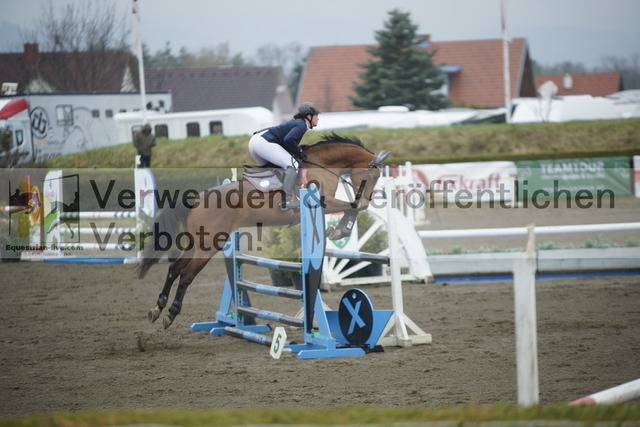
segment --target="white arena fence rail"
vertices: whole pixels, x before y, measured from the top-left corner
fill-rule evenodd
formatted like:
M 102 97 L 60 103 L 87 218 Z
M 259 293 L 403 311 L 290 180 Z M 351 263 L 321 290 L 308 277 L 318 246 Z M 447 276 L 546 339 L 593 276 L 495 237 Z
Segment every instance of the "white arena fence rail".
M 438 230 L 426 230 L 418 231 L 418 235 L 423 239 L 432 239 L 487 237 L 525 236 L 528 234 L 527 227 L 510 227 L 506 228 L 478 229 Z M 634 222 L 630 223 L 591 224 L 581 225 L 545 226 L 536 226 L 534 230 L 536 235 L 546 235 L 576 233 L 609 232 L 620 231 L 636 231 L 640 230 L 640 222 Z
M 540 273 L 576 273 L 589 275 L 595 272 L 630 272 L 640 269 L 640 247 L 632 246 L 628 247 L 616 247 L 541 249 L 536 250 L 537 268 Z M 510 274 L 512 261 L 516 253 L 508 251 L 506 252 L 485 252 L 477 253 L 432 255 L 428 257 L 434 276 L 469 276 L 500 274 Z M 463 239 L 526 236 L 527 227 L 510 227 L 508 228 L 439 230 L 422 230 L 417 233 L 428 248 L 430 239 L 449 239 L 454 238 Z M 545 235 L 565 235 L 579 233 L 600 233 L 615 232 L 631 234 L 640 230 L 640 222 L 624 223 L 547 226 L 533 226 L 533 232 L 536 236 Z

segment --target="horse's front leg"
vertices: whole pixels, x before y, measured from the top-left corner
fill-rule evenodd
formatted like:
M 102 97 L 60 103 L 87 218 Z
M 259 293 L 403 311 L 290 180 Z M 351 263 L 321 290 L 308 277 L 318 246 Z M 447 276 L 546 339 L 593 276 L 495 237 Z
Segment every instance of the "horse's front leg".
M 331 226 L 326 229 L 326 236 L 331 240 L 338 240 L 351 234 L 358 212 L 362 210 L 360 201 L 352 201 L 350 202 L 336 199 L 335 197 L 327 196 L 323 196 L 322 201 L 322 205 L 326 213 L 344 212 L 344 216 L 341 220 L 335 227 Z
M 155 322 L 159 317 L 162 311 L 167 305 L 169 294 L 173 283 L 187 264 L 188 264 L 189 260 L 181 257 L 170 265 L 167 274 L 163 288 L 159 296 L 155 307 L 148 312 L 149 319 L 151 323 Z
M 337 199 L 333 196 L 325 195 L 323 194 L 320 201 L 325 213 L 331 213 L 344 212 L 356 210 L 360 210 L 360 202 L 356 200 L 352 201 L 346 201 Z
M 325 234 L 329 240 L 338 240 L 345 237 L 351 235 L 359 210 L 352 209 L 344 212 L 342 219 L 334 226 L 327 227 Z

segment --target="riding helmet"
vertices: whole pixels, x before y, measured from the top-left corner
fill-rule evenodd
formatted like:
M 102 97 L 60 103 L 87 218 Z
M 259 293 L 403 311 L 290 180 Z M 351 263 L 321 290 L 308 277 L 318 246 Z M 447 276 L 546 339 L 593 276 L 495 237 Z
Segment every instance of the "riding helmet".
M 320 111 L 318 107 L 314 104 L 310 102 L 303 102 L 300 106 L 299 105 L 298 114 L 302 116 L 311 115 L 319 115 Z

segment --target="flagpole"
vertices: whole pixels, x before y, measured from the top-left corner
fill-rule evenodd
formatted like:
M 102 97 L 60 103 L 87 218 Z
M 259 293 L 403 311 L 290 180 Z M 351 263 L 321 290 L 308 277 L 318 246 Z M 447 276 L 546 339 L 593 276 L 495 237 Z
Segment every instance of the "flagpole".
M 511 123 L 511 91 L 509 59 L 509 51 L 510 37 L 507 22 L 506 0 L 501 0 L 501 13 L 502 35 L 503 61 L 504 96 L 505 107 L 506 111 L 505 119 L 506 123 Z
M 144 67 L 142 42 L 141 29 L 141 23 L 138 4 L 138 0 L 133 0 L 132 19 L 132 23 L 134 43 L 134 51 L 138 60 L 138 67 L 141 101 L 141 109 L 143 126 L 147 122 L 146 113 L 146 91 Z

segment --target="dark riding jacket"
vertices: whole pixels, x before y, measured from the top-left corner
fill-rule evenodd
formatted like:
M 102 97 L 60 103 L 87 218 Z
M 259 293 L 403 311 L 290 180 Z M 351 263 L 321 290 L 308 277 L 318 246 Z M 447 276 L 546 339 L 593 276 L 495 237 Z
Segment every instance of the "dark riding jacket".
M 287 152 L 293 156 L 300 156 L 301 150 L 299 144 L 307 130 L 307 125 L 305 119 L 301 118 L 294 119 L 273 127 L 267 128 L 267 132 L 261 135 L 266 140 L 273 143 L 276 143 L 284 148 Z

